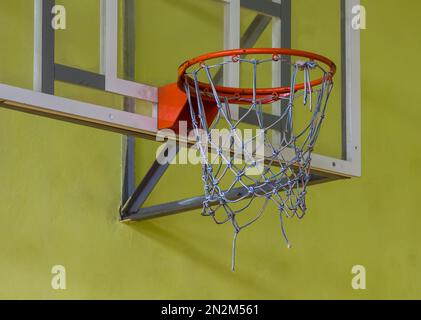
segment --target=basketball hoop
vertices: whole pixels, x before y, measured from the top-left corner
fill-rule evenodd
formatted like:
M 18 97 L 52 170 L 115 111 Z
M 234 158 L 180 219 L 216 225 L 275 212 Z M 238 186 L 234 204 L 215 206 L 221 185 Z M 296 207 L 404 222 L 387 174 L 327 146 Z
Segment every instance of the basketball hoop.
M 321 85 L 325 80 L 326 75 L 331 81 L 336 72 L 336 65 L 332 61 L 325 57 L 309 52 L 291 49 L 271 48 L 264 49 L 253 48 L 249 49 L 243 49 L 229 50 L 206 54 L 190 60 L 184 63 L 179 69 L 178 86 L 180 90 L 185 91 L 185 84 L 188 84 L 192 93 L 196 94 L 195 80 L 190 77 L 186 74 L 188 69 L 196 65 L 200 66 L 210 60 L 225 57 L 231 57 L 233 63 L 240 63 L 245 61 L 241 56 L 252 55 L 271 55 L 271 61 L 281 61 L 283 56 L 306 58 L 315 63 L 319 62 L 328 66 L 330 70 L 322 77 L 310 82 L 310 87 L 315 87 Z M 218 86 L 214 86 L 210 83 L 197 82 L 198 89 L 202 94 L 203 98 L 207 100 L 212 100 L 209 94 L 214 88 L 219 97 L 226 97 L 230 99 L 230 103 L 235 104 L 248 104 L 253 98 L 253 94 L 256 93 L 256 100 L 260 100 L 264 101 L 268 104 L 274 102 L 279 101 L 281 96 L 291 93 L 291 86 L 261 89 L 255 88 L 235 88 Z M 294 85 L 294 91 L 302 90 L 306 88 L 307 83 L 302 83 Z M 264 60 L 263 62 L 268 62 L 268 60 Z
M 324 118 L 328 100 L 333 86 L 333 77 L 336 72 L 336 66 L 332 61 L 322 56 L 309 52 L 286 49 L 238 49 L 207 54 L 185 62 L 179 69 L 177 87 L 187 95 L 187 106 L 190 110 L 191 125 L 195 132 L 197 142 L 196 146 L 203 159 L 203 179 L 205 191 L 205 200 L 203 204 L 203 215 L 213 218 L 218 225 L 229 222 L 233 225 L 235 233 L 233 244 L 233 271 L 235 266 L 236 243 L 239 232 L 254 223 L 260 218 L 270 202 L 276 205 L 279 214 L 282 233 L 288 246 L 291 247 L 284 228 L 284 218 L 303 218 L 306 212 L 306 201 L 307 187 L 311 179 L 311 157 Z M 252 88 L 236 88 L 220 86 L 215 84 L 210 71 L 225 67 L 230 64 L 239 64 L 252 67 Z M 260 65 L 282 63 L 291 69 L 291 85 L 275 88 L 257 88 L 257 73 Z M 244 141 L 239 138 L 239 127 L 250 127 L 245 122 L 245 116 L 236 119 L 231 115 L 232 105 L 241 105 L 247 117 L 255 116 L 259 133 Z M 264 123 L 263 110 L 266 105 L 276 103 L 282 107 L 280 115 L 271 123 Z M 309 110 L 310 119 L 304 129 L 298 131 L 294 126 L 294 112 Z M 213 130 L 225 128 L 230 134 L 228 146 L 222 147 L 213 140 Z M 263 199 L 262 209 L 241 225 L 239 218 L 250 213 L 248 209 L 255 199 Z M 253 159 L 258 148 L 257 143 L 259 139 L 263 142 L 264 155 L 263 159 Z M 279 140 L 277 144 L 271 141 L 269 132 L 282 124 L 282 129 L 278 130 Z M 240 145 L 244 162 L 238 164 L 237 154 L 229 151 Z M 210 148 L 214 154 L 213 160 L 208 160 Z M 258 56 L 262 59 L 247 59 L 246 56 Z M 216 59 L 224 59 L 223 62 L 209 63 Z M 300 103 L 309 108 L 297 109 Z M 260 164 L 261 170 L 255 170 Z M 298 79 L 304 79 L 300 84 Z M 314 76 L 318 72 L 321 76 Z M 199 81 L 200 77 L 206 81 Z

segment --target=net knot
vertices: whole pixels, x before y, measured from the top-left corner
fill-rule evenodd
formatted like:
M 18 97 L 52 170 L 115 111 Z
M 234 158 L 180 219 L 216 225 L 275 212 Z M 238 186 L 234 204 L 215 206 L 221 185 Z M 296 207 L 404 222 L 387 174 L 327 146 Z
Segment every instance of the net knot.
M 233 56 L 232 57 L 232 62 L 237 63 L 240 61 L 241 57 L 239 55 L 235 55 Z

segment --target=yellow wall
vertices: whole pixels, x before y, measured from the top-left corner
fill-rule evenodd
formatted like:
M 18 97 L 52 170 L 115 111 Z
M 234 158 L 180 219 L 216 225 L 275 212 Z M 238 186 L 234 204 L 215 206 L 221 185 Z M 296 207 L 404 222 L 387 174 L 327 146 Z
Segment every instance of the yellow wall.
M 363 178 L 312 187 L 308 198 L 309 214 L 303 221 L 287 221 L 288 233 L 294 245 L 294 250 L 286 250 L 280 231 L 278 219 L 272 208 L 258 224 L 240 235 L 236 274 L 230 271 L 231 240 L 232 232 L 230 226 L 219 227 L 196 212 L 141 223 L 125 225 L 118 222 L 121 182 L 121 136 L 113 134 L 0 109 L 0 298 L 98 298 L 161 299 L 165 298 L 194 299 L 262 298 L 271 299 L 320 298 L 421 298 L 421 253 L 419 248 L 421 219 L 417 196 L 421 177 L 420 126 L 421 108 L 414 83 L 418 81 L 420 43 L 419 36 L 421 3 L 413 0 L 366 0 L 368 29 L 362 32 L 363 130 Z M 0 0 L 0 81 L 27 88 L 32 86 L 32 9 L 27 0 Z M 178 166 L 170 169 L 149 202 L 157 203 L 198 194 L 201 190 L 200 167 Z M 120 98 L 62 85 L 59 89 L 62 95 L 77 97 L 116 107 L 122 106 Z M 137 148 L 139 179 L 154 159 L 155 143 L 139 142 Z M 59 292 L 51 290 L 51 267 L 58 264 L 66 266 L 68 290 Z M 354 291 L 351 287 L 351 267 L 358 264 L 366 265 L 368 291 Z M 92 60 L 81 61 L 94 71 L 99 66 L 91 55 Z M 173 21 L 162 21 L 170 28 Z M 66 51 L 58 53 L 66 59 Z

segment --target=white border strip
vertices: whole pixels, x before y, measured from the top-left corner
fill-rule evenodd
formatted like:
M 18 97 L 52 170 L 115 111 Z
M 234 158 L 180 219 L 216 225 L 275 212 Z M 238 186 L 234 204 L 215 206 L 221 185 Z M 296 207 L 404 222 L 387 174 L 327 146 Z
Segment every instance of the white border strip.
M 7 104 L 14 105 L 25 105 L 28 110 L 41 110 L 47 114 L 56 115 L 67 117 L 71 120 L 81 120 L 91 122 L 94 124 L 103 124 L 118 128 L 123 128 L 151 135 L 155 135 L 157 131 L 157 123 L 156 119 L 115 109 L 82 102 L 34 91 L 1 84 L 0 85 L 0 101 Z
M 34 10 L 34 45 L 33 68 L 33 90 L 38 92 L 42 92 L 42 37 L 43 15 L 42 0 L 33 0 Z

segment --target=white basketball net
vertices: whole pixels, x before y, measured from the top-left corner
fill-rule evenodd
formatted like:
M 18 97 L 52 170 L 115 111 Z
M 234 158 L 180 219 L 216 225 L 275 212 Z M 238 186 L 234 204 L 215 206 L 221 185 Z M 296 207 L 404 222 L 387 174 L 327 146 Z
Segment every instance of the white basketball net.
M 292 62 L 290 57 L 279 56 L 278 59 L 249 60 L 242 57 L 221 63 L 210 65 L 202 63 L 186 75 L 194 79 L 194 87 L 186 81 L 185 89 L 189 102 L 193 126 L 197 140 L 196 146 L 203 160 L 203 180 L 205 191 L 205 200 L 203 204 L 203 215 L 213 218 L 217 224 L 231 223 L 234 229 L 232 268 L 235 269 L 236 241 L 239 233 L 262 217 L 269 202 L 273 202 L 278 209 L 282 233 L 288 246 L 291 247 L 284 226 L 284 220 L 294 218 L 302 219 L 306 212 L 306 201 L 307 187 L 311 179 L 311 157 L 325 114 L 327 104 L 333 85 L 331 74 L 316 62 L 310 60 Z M 252 67 L 253 98 L 243 100 L 248 105 L 241 105 L 243 114 L 236 120 L 232 115 L 233 107 L 230 103 L 235 97 L 219 97 L 210 72 L 230 63 L 239 63 L 245 67 Z M 275 98 L 282 105 L 280 115 L 268 122 L 264 115 L 265 107 L 270 109 L 275 96 L 257 99 L 257 75 L 258 67 L 266 63 L 284 63 L 291 68 L 291 81 L 290 88 L 295 88 L 297 83 L 304 82 L 304 89 Z M 208 125 L 206 118 L 206 109 L 203 100 L 213 98 L 218 108 L 218 113 L 212 124 Z M 294 127 L 294 111 L 309 113 L 305 127 L 301 129 Z M 251 128 L 250 124 L 245 124 L 244 120 L 252 118 L 256 124 L 255 134 L 247 137 L 242 133 L 245 128 Z M 205 77 L 213 89 L 210 93 L 199 90 L 199 79 Z M 315 73 L 321 74 L 323 79 L 322 84 L 314 88 L 310 82 L 315 79 Z M 262 199 L 260 210 L 250 208 L 255 199 Z M 225 134 L 221 145 L 221 135 L 215 134 L 215 130 L 222 130 Z M 256 154 L 264 149 L 264 159 Z M 278 138 L 275 143 L 274 135 Z

